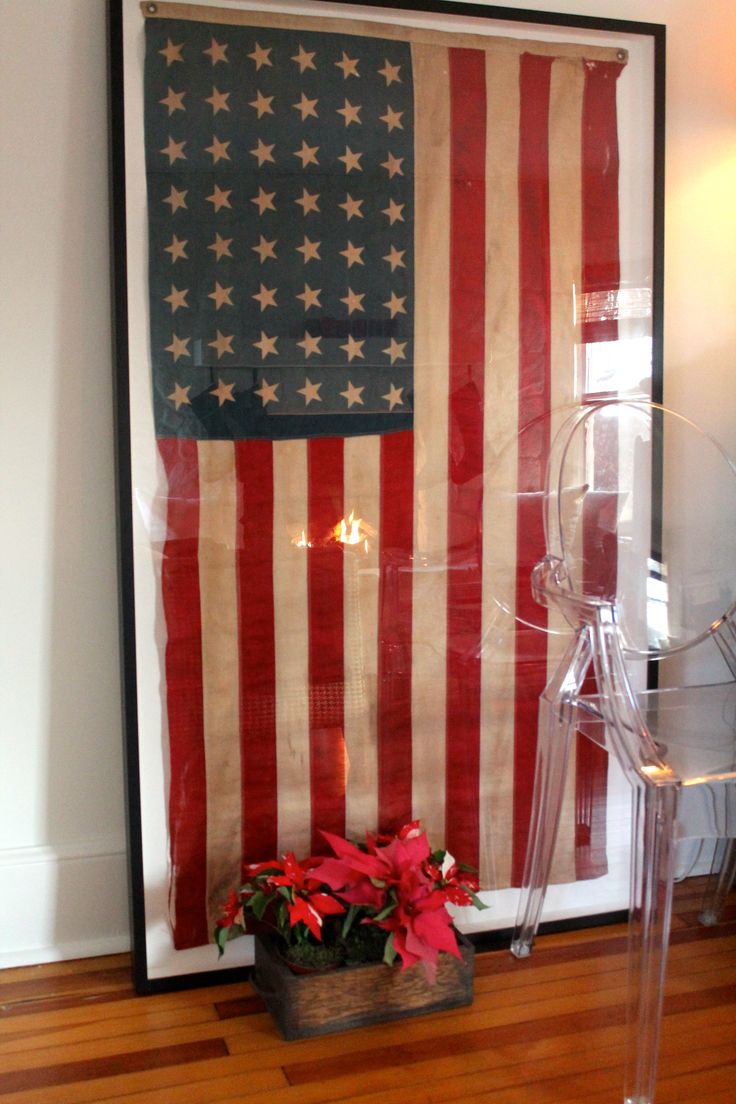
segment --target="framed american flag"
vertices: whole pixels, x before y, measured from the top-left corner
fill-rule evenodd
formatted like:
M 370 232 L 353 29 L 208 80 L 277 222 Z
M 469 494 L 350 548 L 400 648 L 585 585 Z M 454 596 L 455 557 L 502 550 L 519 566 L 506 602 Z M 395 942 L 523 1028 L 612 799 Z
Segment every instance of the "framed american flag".
M 321 850 L 321 829 L 352 837 L 422 819 L 432 841 L 478 869 L 489 910 L 457 919 L 467 932 L 511 927 L 529 820 L 538 698 L 565 635 L 533 609 L 527 577 L 543 548 L 537 508 L 550 434 L 560 410 L 593 395 L 661 393 L 664 30 L 659 26 L 448 2 L 414 5 L 240 0 L 196 4 L 115 0 L 109 5 L 122 615 L 125 666 L 126 738 L 135 969 L 140 992 L 234 976 L 252 960 L 249 938 L 235 941 L 221 964 L 211 934 L 222 904 L 248 862 Z M 579 749 L 548 917 L 557 921 L 625 908 L 627 896 L 626 814 L 620 780 L 597 754 Z

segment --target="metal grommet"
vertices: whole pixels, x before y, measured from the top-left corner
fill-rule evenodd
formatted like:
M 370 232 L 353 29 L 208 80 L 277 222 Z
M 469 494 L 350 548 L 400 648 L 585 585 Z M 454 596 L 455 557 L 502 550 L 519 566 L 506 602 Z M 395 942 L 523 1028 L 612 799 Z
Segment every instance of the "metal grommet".
M 622 62 L 627 60 L 627 51 L 622 49 L 618 50 L 616 55 L 617 59 Z
M 148 3 L 146 9 L 149 14 L 155 14 L 158 10 L 158 5 L 154 3 Z

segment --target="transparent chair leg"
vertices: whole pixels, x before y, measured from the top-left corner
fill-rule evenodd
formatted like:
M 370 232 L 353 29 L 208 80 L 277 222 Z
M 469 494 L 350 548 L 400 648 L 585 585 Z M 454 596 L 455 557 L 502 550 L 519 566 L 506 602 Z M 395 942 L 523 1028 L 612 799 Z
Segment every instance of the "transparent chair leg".
M 736 879 L 736 840 L 729 839 L 719 841 L 714 858 L 713 870 L 706 885 L 703 909 L 699 915 L 700 922 L 706 926 L 713 926 L 718 922 L 723 912 L 727 897 Z
M 654 1104 L 665 975 L 669 939 L 674 871 L 674 823 L 676 812 L 677 792 L 674 786 L 638 785 L 635 789 L 632 831 L 633 837 L 631 884 L 631 905 L 629 921 L 627 1046 L 624 1104 Z
M 533 802 L 527 851 L 516 924 L 512 938 L 511 951 L 518 958 L 526 957 L 530 953 L 537 930 L 546 893 L 560 818 L 570 745 L 574 729 L 574 708 L 569 703 L 548 700 L 543 696 L 540 700 L 539 724 Z

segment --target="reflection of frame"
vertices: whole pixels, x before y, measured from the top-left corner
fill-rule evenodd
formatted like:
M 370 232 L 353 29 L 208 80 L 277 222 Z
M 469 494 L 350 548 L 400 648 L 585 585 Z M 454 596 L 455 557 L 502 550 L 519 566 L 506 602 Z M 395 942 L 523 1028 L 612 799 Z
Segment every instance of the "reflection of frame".
M 662 28 L 443 3 L 411 7 L 283 3 L 161 4 L 119 0 L 111 5 L 120 487 L 128 768 L 136 974 L 141 991 L 213 976 L 218 956 L 206 939 L 218 907 L 245 862 L 320 848 L 319 828 L 352 834 L 423 818 L 432 840 L 478 868 L 492 895 L 491 926 L 509 927 L 524 849 L 538 696 L 557 651 L 556 637 L 527 629 L 528 567 L 538 552 L 535 522 L 509 504 L 539 489 L 548 437 L 536 435 L 532 454 L 511 444 L 526 424 L 588 393 L 660 391 Z M 570 804 L 569 845 L 557 873 L 556 917 L 611 911 L 627 900 L 615 835 L 616 784 L 599 761 L 580 759 Z M 249 940 L 240 940 L 225 956 L 228 968 L 249 962 Z

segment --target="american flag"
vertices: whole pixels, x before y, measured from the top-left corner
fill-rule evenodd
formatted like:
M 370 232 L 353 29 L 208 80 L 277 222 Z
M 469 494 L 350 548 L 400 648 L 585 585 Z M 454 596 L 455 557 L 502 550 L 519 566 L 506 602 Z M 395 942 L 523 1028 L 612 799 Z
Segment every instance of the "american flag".
M 247 863 L 290 849 L 303 853 L 321 850 L 319 829 L 353 835 L 422 818 L 434 843 L 479 869 L 485 886 L 518 885 L 528 823 L 538 697 L 560 648 L 556 639 L 530 629 L 529 570 L 543 550 L 538 497 L 520 494 L 539 487 L 549 432 L 538 433 L 531 450 L 502 450 L 522 426 L 573 398 L 575 344 L 615 337 L 615 320 L 578 322 L 574 300 L 618 287 L 616 81 L 622 65 L 611 51 L 326 19 L 220 10 L 205 22 L 203 10 L 162 4 L 146 20 L 145 109 L 153 410 L 161 464 L 167 531 L 161 551 L 161 590 L 166 632 L 163 667 L 168 726 L 172 925 L 177 948 L 206 943 L 221 902 Z M 599 761 L 579 758 L 558 877 L 592 876 L 605 867 L 603 770 Z M 501 484 L 510 506 L 498 511 Z

